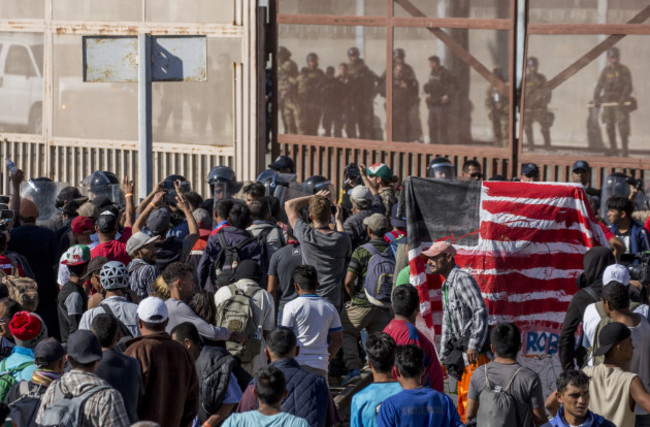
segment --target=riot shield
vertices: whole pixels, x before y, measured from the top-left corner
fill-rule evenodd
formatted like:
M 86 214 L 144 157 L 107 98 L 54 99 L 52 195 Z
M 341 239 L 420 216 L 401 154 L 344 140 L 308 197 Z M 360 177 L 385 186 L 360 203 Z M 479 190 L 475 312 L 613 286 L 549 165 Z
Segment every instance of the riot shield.
M 32 200 L 36 205 L 38 209 L 39 215 L 36 221 L 36 225 L 47 227 L 54 230 L 61 226 L 62 222 L 56 206 L 56 199 L 59 193 L 63 188 L 67 187 L 67 183 L 55 182 L 45 178 L 37 178 L 35 179 L 30 179 L 21 183 L 20 190 L 21 198 Z
M 629 197 L 631 190 L 630 186 L 633 181 L 631 178 L 623 173 L 617 172 L 609 175 L 605 180 L 601 191 L 600 216 L 608 225 L 610 225 L 607 217 L 607 200 L 612 197 L 616 196 Z M 646 193 L 641 189 L 634 200 L 634 206 L 635 210 L 643 210 L 647 209 L 646 204 Z

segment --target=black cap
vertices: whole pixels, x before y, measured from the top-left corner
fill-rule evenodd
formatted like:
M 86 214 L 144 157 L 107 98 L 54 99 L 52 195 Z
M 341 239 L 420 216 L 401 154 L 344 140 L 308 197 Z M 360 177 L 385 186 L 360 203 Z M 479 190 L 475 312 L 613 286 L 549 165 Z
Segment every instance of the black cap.
M 52 363 L 64 357 L 65 351 L 60 343 L 54 338 L 51 337 L 38 343 L 34 350 L 34 354 L 35 364 L 38 366 L 44 366 Z
M 589 163 L 583 160 L 578 160 L 580 161 L 577 161 L 573 164 L 572 171 L 581 170 L 587 170 L 587 171 L 591 169 Z
M 88 197 L 83 196 L 80 192 L 76 187 L 67 187 L 62 189 L 58 195 L 56 203 L 61 206 L 66 202 L 75 201 L 80 205 L 84 203 L 88 200 Z
M 292 174 L 295 170 L 295 165 L 292 159 L 287 156 L 281 155 L 276 158 L 274 162 L 268 165 L 269 168 L 278 171 L 285 168 L 289 168 Z
M 521 173 L 526 176 L 530 178 L 531 177 L 539 176 L 539 170 L 538 166 L 534 163 L 527 163 L 521 166 Z
M 631 330 L 625 325 L 618 322 L 612 322 L 603 327 L 599 334 L 600 347 L 594 352 L 594 356 L 603 356 L 614 346 L 631 336 Z
M 88 364 L 102 359 L 102 349 L 99 340 L 91 331 L 79 329 L 68 336 L 66 347 L 67 354 L 76 361 L 83 364 Z

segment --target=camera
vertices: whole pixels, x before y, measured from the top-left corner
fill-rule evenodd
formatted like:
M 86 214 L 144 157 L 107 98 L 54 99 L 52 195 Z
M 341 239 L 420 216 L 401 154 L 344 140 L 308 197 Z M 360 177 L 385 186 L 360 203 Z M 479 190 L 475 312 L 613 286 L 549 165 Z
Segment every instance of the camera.
M 644 187 L 644 183 L 643 179 L 637 179 L 628 176 L 625 180 L 629 185 L 640 191 L 642 191 Z
M 628 265 L 628 271 L 629 271 L 631 280 L 637 280 L 643 284 L 646 285 L 650 284 L 650 251 L 647 251 L 638 253 L 634 257 L 634 263 Z

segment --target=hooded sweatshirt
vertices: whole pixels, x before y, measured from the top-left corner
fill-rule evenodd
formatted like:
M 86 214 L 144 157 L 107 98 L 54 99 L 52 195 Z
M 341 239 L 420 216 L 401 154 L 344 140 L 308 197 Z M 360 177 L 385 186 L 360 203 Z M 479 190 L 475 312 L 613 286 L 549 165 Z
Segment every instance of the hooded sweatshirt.
M 584 363 L 585 351 L 580 345 L 576 351 L 575 344 L 575 332 L 582 321 L 585 310 L 588 305 L 599 300 L 603 285 L 602 282 L 602 276 L 606 267 L 616 262 L 612 251 L 608 248 L 600 246 L 591 249 L 586 252 L 583 259 L 584 273 L 584 282 L 586 286 L 578 291 L 573 297 L 569 305 L 560 336 L 559 343 L 559 355 L 560 361 L 564 370 L 575 369 L 574 361 L 578 363 L 578 367 L 582 367 Z

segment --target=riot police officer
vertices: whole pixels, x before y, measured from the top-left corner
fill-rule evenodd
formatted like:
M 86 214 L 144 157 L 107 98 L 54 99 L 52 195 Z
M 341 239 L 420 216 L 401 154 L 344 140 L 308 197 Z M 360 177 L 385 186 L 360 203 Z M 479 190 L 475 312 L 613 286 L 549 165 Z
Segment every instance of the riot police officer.
M 554 116 L 552 112 L 548 111 L 548 105 L 551 100 L 551 92 L 548 91 L 542 95 L 538 90 L 544 90 L 547 83 L 546 77 L 542 74 L 538 72 L 538 59 L 534 57 L 530 57 L 527 61 L 527 65 L 525 79 L 525 94 L 527 97 L 523 117 L 523 124 L 528 144 L 532 148 L 534 147 L 533 130 L 533 124 L 536 120 L 540 125 L 545 147 L 550 149 L 550 129 L 554 120 Z
M 111 200 L 112 203 L 121 207 L 125 207 L 125 197 L 119 178 L 113 173 L 109 171 L 105 171 L 97 170 L 81 181 L 82 194 L 86 195 L 92 200 L 97 197 L 105 197 Z
M 393 53 L 393 64 L 401 66 L 401 76 L 409 90 L 407 105 L 407 130 L 406 141 L 421 141 L 422 137 L 422 128 L 419 109 L 420 99 L 418 95 L 419 91 L 419 85 L 413 69 L 409 64 L 405 62 L 405 51 L 401 48 L 396 48 Z M 393 129 L 396 123 L 393 120 Z
M 624 157 L 628 155 L 628 140 L 630 133 L 630 127 L 629 112 L 635 108 L 635 103 L 630 96 L 633 90 L 630 70 L 619 62 L 620 58 L 619 48 L 612 48 L 607 51 L 608 64 L 602 72 L 594 92 L 594 102 L 596 106 L 604 104 L 601 119 L 605 124 L 611 148 L 611 154 L 616 154 L 617 150 L 616 141 L 616 127 L 617 125 L 621 139 L 622 147 L 620 154 Z
M 423 87 L 425 98 L 429 111 L 428 123 L 430 140 L 430 144 L 448 143 L 448 110 L 451 101 L 454 94 L 455 84 L 452 74 L 442 65 L 439 57 L 434 55 L 429 57 L 430 73 L 428 81 Z
M 325 73 L 318 67 L 318 55 L 312 52 L 308 54 L 306 58 L 307 66 L 302 68 L 297 80 L 298 101 L 300 107 L 298 113 L 298 130 L 300 134 L 309 135 L 318 135 L 318 130 L 322 113 L 322 92 L 324 88 L 325 78 Z
M 487 91 L 485 101 L 485 106 L 488 112 L 489 118 L 492 124 L 494 141 L 496 146 L 503 147 L 507 145 L 509 134 L 509 97 L 501 93 L 495 85 L 490 85 Z M 493 70 L 493 75 L 502 81 L 506 80 L 501 67 L 495 67 Z
M 361 59 L 359 49 L 355 47 L 351 47 L 347 52 L 349 60 L 348 68 L 349 90 L 349 104 L 346 128 L 347 138 L 374 139 L 374 134 L 373 130 L 374 110 L 373 100 L 377 93 L 376 87 L 378 80 L 378 76 L 368 68 L 363 59 Z
M 285 47 L 282 46 L 278 48 L 277 74 L 278 88 L 278 107 L 282 120 L 284 128 L 284 132 L 288 134 L 298 134 L 297 122 L 300 108 L 297 100 L 296 79 L 299 75 L 297 64 L 291 59 L 291 52 Z
M 455 179 L 455 167 L 453 163 L 446 157 L 438 156 L 430 161 L 429 165 L 427 167 L 427 176 L 430 178 L 447 179 L 451 180 Z

